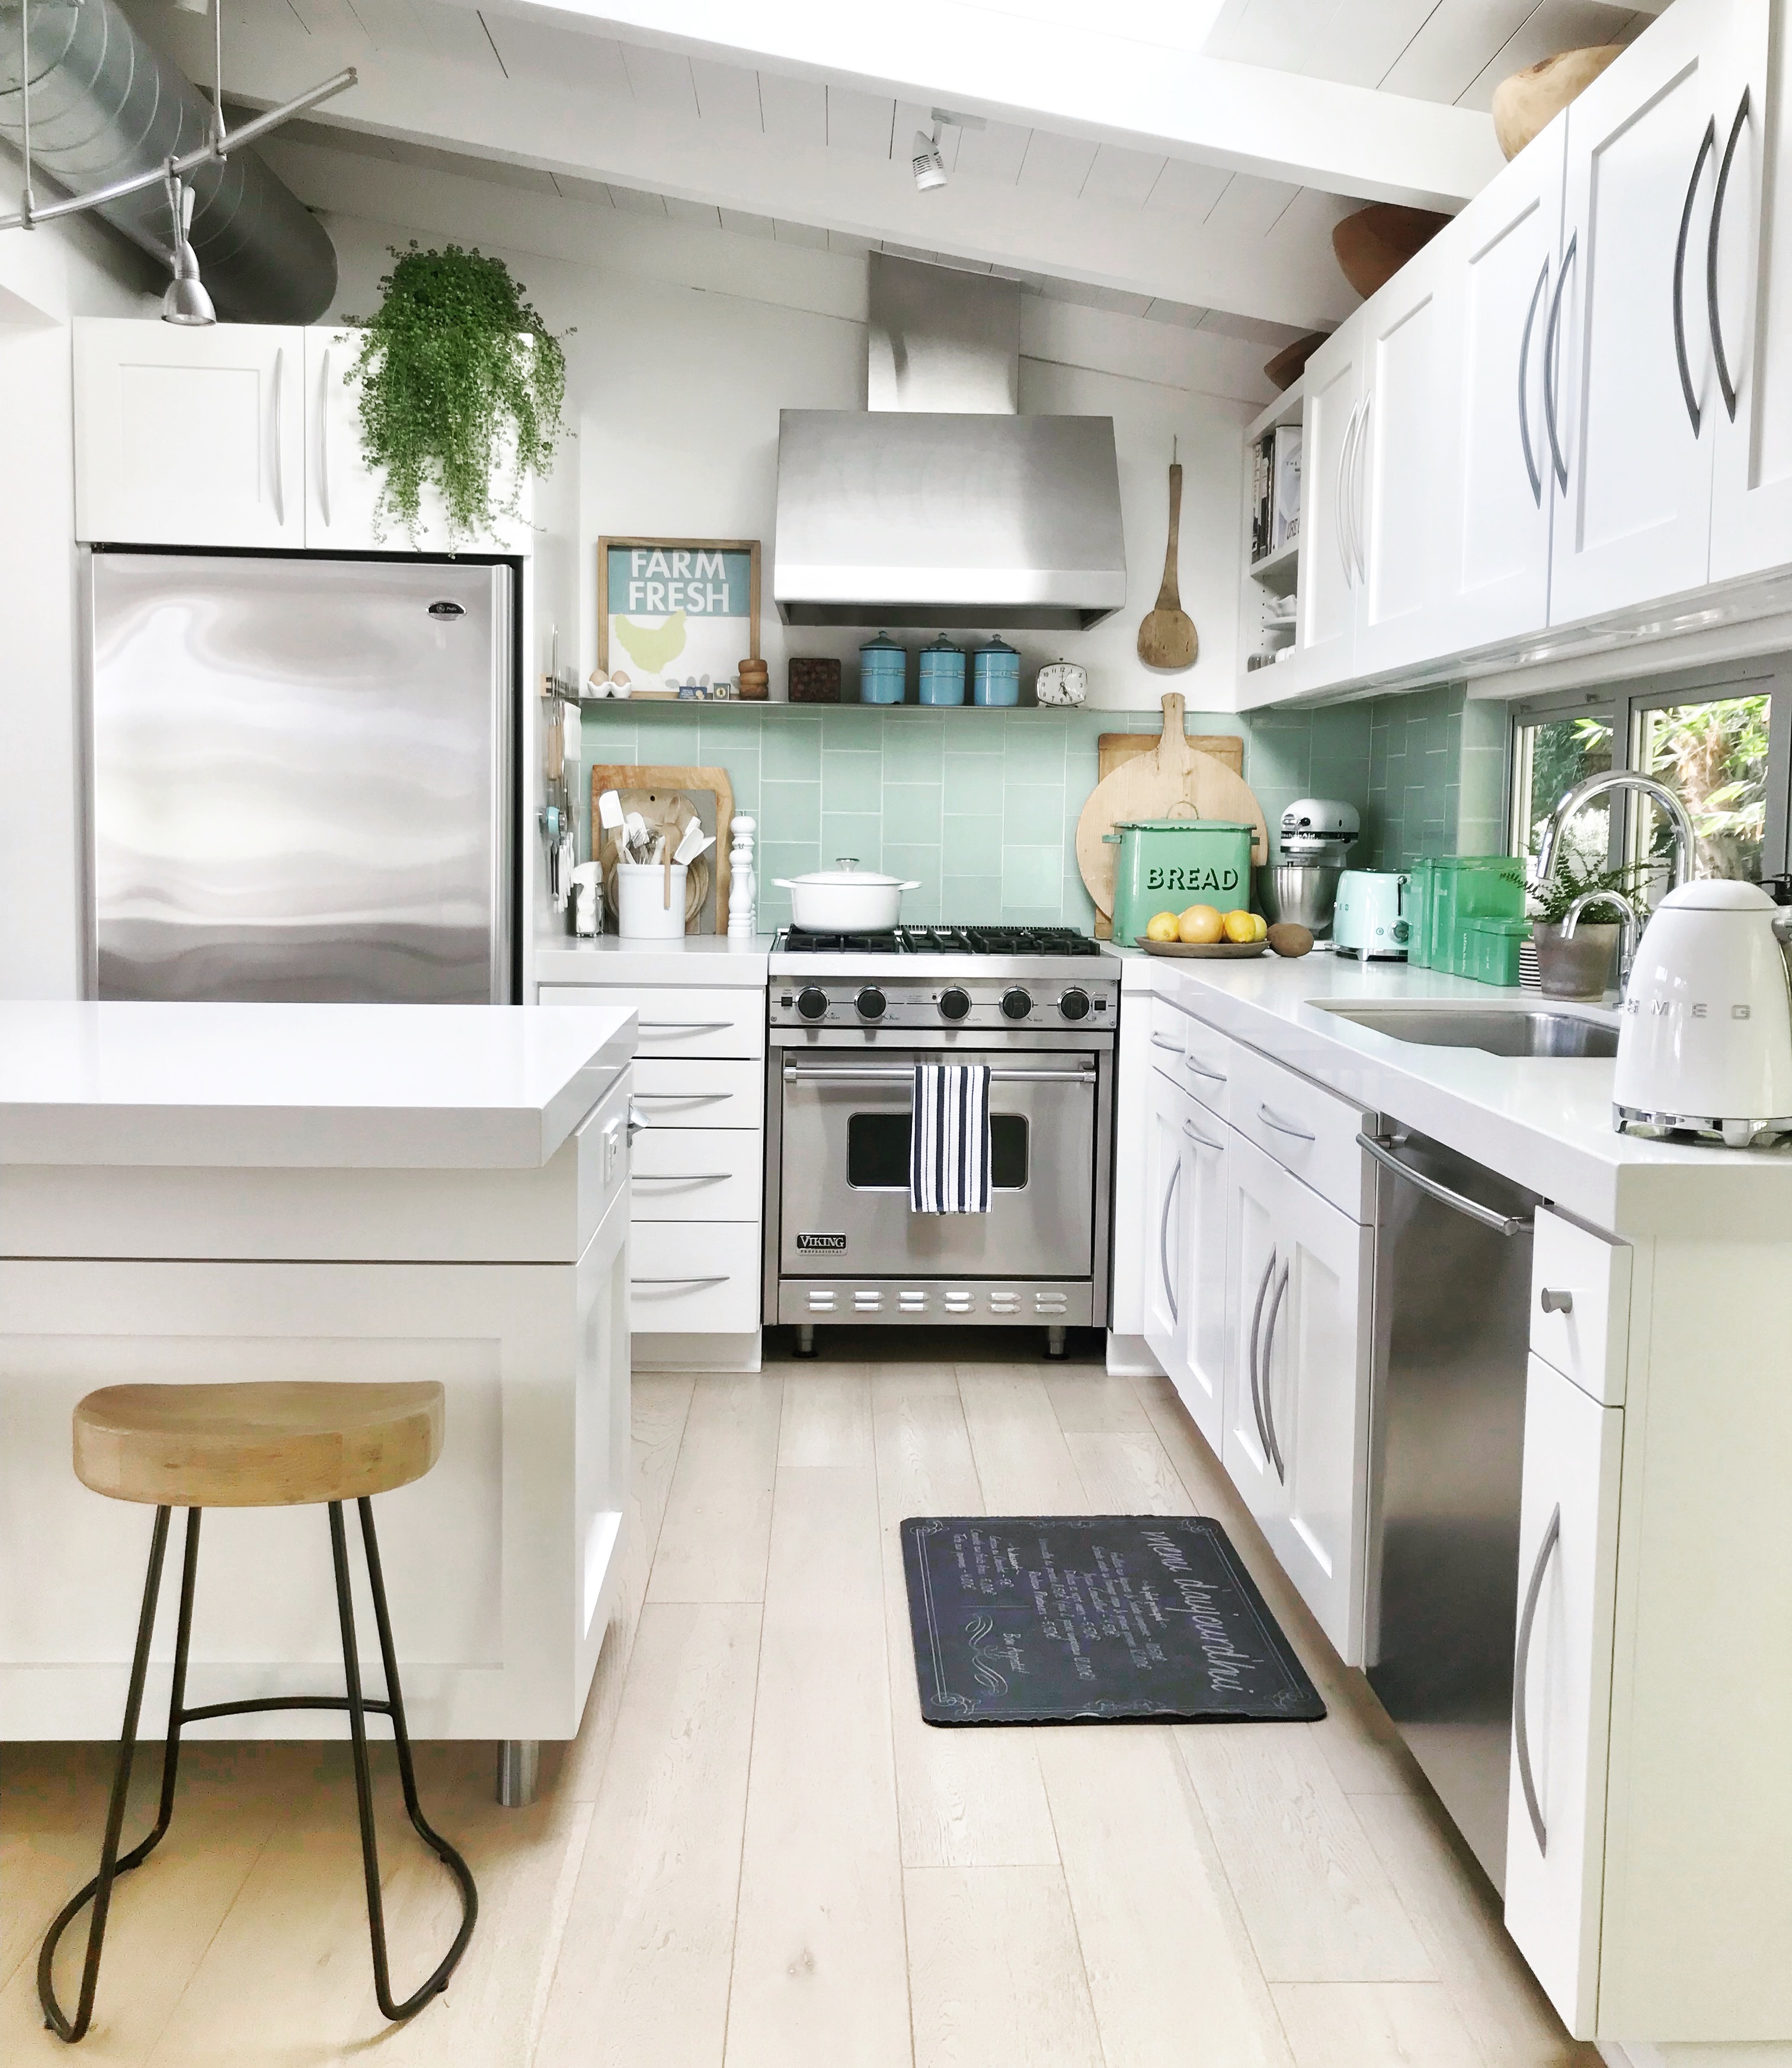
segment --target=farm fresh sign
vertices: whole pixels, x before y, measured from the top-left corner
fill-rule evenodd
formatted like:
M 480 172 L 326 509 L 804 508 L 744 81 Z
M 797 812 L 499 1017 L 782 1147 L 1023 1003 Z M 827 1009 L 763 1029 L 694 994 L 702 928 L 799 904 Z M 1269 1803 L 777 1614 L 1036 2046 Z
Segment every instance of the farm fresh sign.
M 733 680 L 742 658 L 757 657 L 760 549 L 756 541 L 606 539 L 599 548 L 599 669 L 626 676 L 633 691 L 665 691 Z

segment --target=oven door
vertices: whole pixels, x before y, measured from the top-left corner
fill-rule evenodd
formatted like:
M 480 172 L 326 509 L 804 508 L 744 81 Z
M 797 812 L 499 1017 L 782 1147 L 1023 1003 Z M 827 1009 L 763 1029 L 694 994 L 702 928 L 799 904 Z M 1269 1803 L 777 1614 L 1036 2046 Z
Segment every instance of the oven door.
M 913 1065 L 939 1058 L 938 1051 L 879 1048 L 871 1056 L 813 1048 L 785 1058 L 782 1066 L 779 1252 L 781 1276 L 1087 1278 L 1094 1268 L 1097 1069 L 1095 1055 L 1075 1050 L 953 1052 L 953 1061 L 990 1065 L 992 1208 L 985 1215 L 926 1215 L 911 1212 L 908 1191 Z

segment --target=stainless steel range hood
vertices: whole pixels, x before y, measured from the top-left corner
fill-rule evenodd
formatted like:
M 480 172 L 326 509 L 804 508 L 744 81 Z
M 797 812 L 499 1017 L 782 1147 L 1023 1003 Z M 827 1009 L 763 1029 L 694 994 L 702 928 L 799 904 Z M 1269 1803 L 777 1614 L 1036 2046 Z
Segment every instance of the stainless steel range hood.
M 1126 573 L 1112 419 L 1101 417 L 1026 416 L 1012 411 L 1018 381 L 1018 293 L 1011 283 L 872 255 L 868 411 L 785 410 L 781 415 L 773 593 L 782 621 L 789 625 L 935 629 L 1083 629 L 1125 604 Z

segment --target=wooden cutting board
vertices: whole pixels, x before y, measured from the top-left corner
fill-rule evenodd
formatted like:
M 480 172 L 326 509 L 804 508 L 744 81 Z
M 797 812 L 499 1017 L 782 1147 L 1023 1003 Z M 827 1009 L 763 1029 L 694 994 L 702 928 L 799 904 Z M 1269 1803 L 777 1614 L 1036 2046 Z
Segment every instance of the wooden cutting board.
M 1189 816 L 1250 824 L 1253 829 L 1252 859 L 1258 865 L 1268 861 L 1267 827 L 1256 797 L 1234 769 L 1215 756 L 1195 750 L 1185 732 L 1185 698 L 1173 693 L 1164 696 L 1164 730 L 1148 751 L 1132 754 L 1096 784 L 1079 817 L 1075 841 L 1078 866 L 1099 913 L 1095 931 L 1099 938 L 1109 937 L 1118 850 L 1104 838 L 1117 824 L 1130 820 Z
M 717 836 L 716 845 L 692 868 L 687 880 L 688 893 L 697 885 L 700 869 L 714 871 L 713 932 L 726 933 L 730 884 L 730 820 L 733 814 L 733 794 L 727 771 L 722 768 L 686 765 L 599 764 L 591 768 L 591 821 L 595 837 L 600 841 L 607 901 L 614 910 L 612 885 L 616 836 L 603 834 L 598 821 L 597 799 L 606 790 L 620 792 L 624 810 L 638 810 L 650 824 L 669 828 L 687 824 L 692 815 Z M 686 931 L 703 931 L 701 913 L 688 907 Z M 706 886 L 701 894 L 701 902 L 709 902 Z
M 1130 760 L 1157 750 L 1162 735 L 1146 733 L 1103 733 L 1098 737 L 1098 781 L 1103 780 Z M 1244 741 L 1237 735 L 1185 736 L 1191 749 L 1217 759 L 1242 779 Z

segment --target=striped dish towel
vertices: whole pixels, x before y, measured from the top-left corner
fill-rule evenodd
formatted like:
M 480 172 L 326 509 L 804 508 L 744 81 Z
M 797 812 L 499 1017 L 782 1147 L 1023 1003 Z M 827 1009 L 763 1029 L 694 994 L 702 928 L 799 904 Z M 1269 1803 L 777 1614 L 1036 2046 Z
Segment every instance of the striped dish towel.
M 989 1066 L 985 1065 L 920 1064 L 914 1069 L 910 1184 L 911 1211 L 926 1214 L 988 1213 L 990 1204 Z

